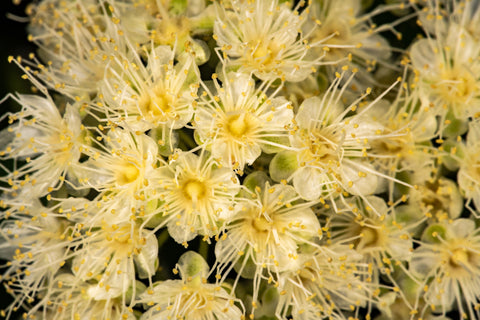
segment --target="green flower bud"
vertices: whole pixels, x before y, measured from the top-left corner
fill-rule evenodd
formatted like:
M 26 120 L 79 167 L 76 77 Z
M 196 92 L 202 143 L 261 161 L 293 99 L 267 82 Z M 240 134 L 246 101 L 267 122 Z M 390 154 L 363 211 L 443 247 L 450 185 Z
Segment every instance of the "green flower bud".
M 295 171 L 298 167 L 297 156 L 296 152 L 292 151 L 284 151 L 275 155 L 270 164 L 269 169 L 270 175 L 274 181 L 279 182 L 283 179 L 288 179 Z

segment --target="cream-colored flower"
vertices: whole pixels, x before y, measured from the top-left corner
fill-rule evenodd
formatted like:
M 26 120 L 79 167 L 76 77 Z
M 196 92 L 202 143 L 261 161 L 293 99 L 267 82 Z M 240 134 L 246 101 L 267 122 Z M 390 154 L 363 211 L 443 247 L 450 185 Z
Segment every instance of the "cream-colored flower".
M 277 319 L 313 320 L 318 319 L 347 319 L 348 312 L 372 303 L 372 287 L 359 276 L 363 273 L 356 267 L 364 267 L 358 260 L 361 256 L 346 246 L 338 245 L 326 247 L 322 246 L 307 254 L 300 254 L 289 271 L 279 274 L 278 287 L 279 297 L 275 313 Z
M 25 163 L 3 177 L 16 193 L 26 192 L 29 197 L 36 196 L 42 196 L 51 191 L 60 187 L 68 174 L 74 168 L 79 166 L 78 161 L 83 150 L 87 147 L 84 139 L 86 132 L 83 128 L 77 106 L 67 104 L 65 112 L 62 116 L 51 96 L 44 97 L 33 95 L 19 95 L 12 98 L 21 105 L 22 109 L 18 114 L 9 115 L 9 122 L 13 124 L 6 131 L 14 133 L 13 139 L 0 152 L 0 156 L 4 159 L 13 159 L 20 164 L 23 160 Z
M 480 98 L 478 94 L 480 87 L 480 42 L 471 35 L 463 24 L 456 21 L 465 19 L 459 17 L 460 11 L 455 14 L 447 11 L 440 11 L 440 6 L 430 1 L 422 12 L 421 20 L 426 27 L 426 32 L 433 34 L 426 39 L 415 41 L 410 50 L 411 63 L 415 71 L 414 85 L 418 86 L 422 98 L 427 100 L 426 104 L 432 104 L 437 114 L 442 115 L 440 124 L 444 129 L 452 121 L 457 119 L 464 121 L 480 112 Z M 455 136 L 465 132 L 454 132 Z
M 96 0 L 88 0 L 84 1 L 74 0 L 63 1 L 55 0 L 45 0 L 32 5 L 29 9 L 31 23 L 29 27 L 30 40 L 40 47 L 37 58 L 33 53 L 22 62 L 28 70 L 35 69 L 35 77 L 43 81 L 48 88 L 55 90 L 72 99 L 77 98 L 88 99 L 90 95 L 97 95 L 100 81 L 103 80 L 109 61 L 106 57 L 119 50 L 125 52 L 128 41 L 121 30 L 121 26 L 115 23 L 116 19 L 111 3 L 105 6 Z M 108 7 L 113 16 L 108 16 L 104 11 Z
M 78 319 L 82 320 L 93 319 L 116 319 L 135 320 L 136 316 L 133 313 L 132 308 L 126 305 L 131 301 L 124 301 L 121 299 L 112 299 L 111 295 L 105 294 L 108 288 L 93 282 L 85 282 L 71 274 L 64 273 L 59 275 L 53 280 L 48 289 L 48 296 L 44 299 L 42 304 L 38 304 L 28 312 L 28 316 L 34 318 L 58 320 L 65 320 Z M 45 309 L 40 309 L 39 306 L 45 306 Z
M 451 219 L 457 219 L 461 214 L 464 208 L 463 198 L 459 190 L 459 186 L 453 181 L 443 177 L 429 179 L 423 183 L 417 185 L 417 188 L 411 188 L 409 196 L 409 203 L 405 208 L 408 212 L 415 213 L 414 215 L 418 220 L 425 216 L 434 221 L 438 222 L 447 221 Z
M 142 44 L 153 43 L 154 46 L 169 46 L 175 50 L 176 58 L 186 51 L 191 50 L 195 53 L 195 62 L 200 65 L 208 61 L 211 53 L 209 48 L 205 42 L 205 36 L 211 36 L 215 17 L 214 5 L 204 0 L 163 0 L 159 1 L 153 0 L 130 0 L 115 3 L 115 7 L 119 8 L 121 23 L 125 30 L 125 32 L 134 43 Z
M 270 153 L 286 148 L 285 144 L 288 144 L 287 133 L 285 127 L 294 116 L 289 102 L 281 97 L 276 97 L 277 92 L 269 93 L 271 83 L 265 81 L 256 89 L 254 79 L 249 75 L 241 73 L 228 73 L 225 78 L 221 88 L 214 76 L 214 82 L 217 93 L 213 93 L 206 89 L 208 93 L 204 101 L 200 103 L 195 113 L 195 129 L 201 143 L 206 145 L 211 152 L 213 157 L 219 159 L 222 165 L 242 171 L 247 164 L 251 165 L 260 155 L 262 151 Z
M 396 133 L 383 134 L 384 126 L 378 122 L 366 117 L 367 112 L 380 98 L 363 107 L 364 109 L 352 116 L 347 116 L 349 112 L 357 109 L 358 100 L 347 107 L 343 106 L 341 99 L 343 91 L 339 87 L 339 82 L 343 77 L 339 74 L 335 81 L 323 96 L 309 98 L 304 100 L 297 113 L 290 132 L 290 141 L 291 147 L 297 150 L 296 156 L 297 168 L 291 175 L 295 189 L 303 199 L 315 200 L 321 197 L 332 199 L 345 192 L 357 195 L 368 195 L 374 193 L 377 187 L 378 176 L 384 176 L 373 167 L 367 158 L 377 156 L 371 149 L 372 144 L 391 135 L 400 136 Z
M 215 247 L 215 253 L 220 266 L 219 271 L 225 278 L 234 266 L 239 274 L 253 279 L 254 286 L 253 290 L 253 302 L 257 301 L 260 282 L 263 279 L 289 269 L 298 257 L 302 246 L 316 246 L 316 242 L 321 238 L 321 229 L 317 218 L 310 207 L 311 203 L 301 202 L 292 186 L 278 184 L 272 186 L 267 182 L 261 189 L 258 185 L 252 199 L 239 199 L 235 207 L 235 215 L 229 220 L 224 234 L 217 243 Z
M 180 273 L 181 280 L 167 280 L 156 283 L 142 295 L 140 301 L 151 307 L 142 315 L 141 320 L 174 319 L 205 320 L 215 319 L 222 320 L 239 320 L 244 319 L 243 311 L 238 306 L 242 303 L 238 300 L 224 288 L 218 285 L 207 283 L 207 278 L 209 270 L 209 266 L 199 254 L 192 251 L 188 251 L 180 257 L 174 272 Z
M 101 210 L 92 214 L 90 223 L 113 219 L 117 223 L 130 220 L 132 213 L 136 213 L 146 202 L 149 195 L 154 192 L 155 187 L 151 182 L 155 175 L 154 173 L 159 161 L 157 144 L 149 137 L 145 135 L 137 135 L 127 130 L 113 127 L 106 135 L 99 135 L 100 140 L 105 140 L 105 145 L 98 144 L 98 149 L 91 149 L 90 157 L 82 170 L 78 172 L 79 182 L 94 189 L 100 193 L 96 198 L 96 206 Z
M 15 311 L 24 304 L 31 304 L 39 297 L 45 294 L 46 289 L 60 271 L 70 256 L 69 248 L 72 244 L 71 234 L 75 232 L 75 228 L 69 221 L 59 218 L 52 208 L 46 208 L 37 200 L 24 201 L 19 205 L 19 199 L 7 201 L 9 207 L 1 214 L 2 224 L 0 230 L 0 257 L 9 261 L 5 270 L 3 270 L 2 276 L 7 292 L 14 296 L 14 300 L 7 310 L 7 315 Z
M 102 295 L 106 300 L 126 295 L 127 290 L 135 286 L 136 277 L 151 279 L 155 273 L 158 262 L 158 244 L 154 233 L 141 228 L 137 223 L 113 223 L 105 221 L 98 225 L 92 225 L 85 229 L 85 234 L 74 243 L 83 246 L 75 250 L 75 256 L 71 264 L 72 271 L 76 278 L 86 281 L 95 279 L 104 291 Z
M 422 313 L 428 308 L 444 313 L 452 309 L 455 304 L 461 317 L 475 319 L 480 317 L 480 312 L 476 306 L 480 298 L 479 288 L 480 284 L 480 231 L 473 220 L 465 219 L 458 219 L 450 223 L 435 224 L 426 228 L 424 232 L 424 241 L 413 253 L 410 268 L 412 272 L 424 281 L 424 290 L 419 293 L 427 303 Z
M 226 65 L 239 68 L 241 72 L 251 73 L 263 80 L 269 80 L 280 79 L 293 82 L 305 79 L 320 63 L 322 56 L 312 56 L 309 51 L 310 47 L 321 45 L 317 42 L 310 43 L 301 30 L 306 20 L 304 14 L 299 12 L 304 3 L 299 4 L 292 10 L 289 5 L 278 0 L 265 0 L 245 1 L 231 1 L 231 11 L 220 5 L 217 5 L 217 17 L 214 27 L 215 38 L 224 55 Z
M 438 126 L 434 111 L 421 100 L 416 89 L 411 92 L 401 88 L 394 101 L 381 100 L 376 104 L 365 114 L 371 121 L 375 121 L 383 125 L 379 132 L 384 138 L 372 140 L 370 152 L 376 157 L 371 160 L 377 170 L 389 177 L 394 177 L 398 175 L 408 176 L 410 183 L 423 184 L 425 180 L 429 178 L 438 152 L 431 142 L 437 135 Z M 389 185 L 389 191 L 393 190 L 394 179 L 384 178 L 382 182 Z
M 105 112 L 107 119 L 126 127 L 133 131 L 145 131 L 155 128 L 161 127 L 164 132 L 163 136 L 170 134 L 170 130 L 182 128 L 192 119 L 198 85 L 198 72 L 192 56 L 188 54 L 184 55 L 180 62 L 174 63 L 174 53 L 169 46 L 159 46 L 154 48 L 143 58 L 136 54 L 132 57 L 124 56 L 120 53 L 112 57 L 109 70 L 106 75 L 100 90 L 103 96 L 103 102 L 101 107 L 91 106 L 101 112 Z M 146 66 L 141 60 L 146 59 Z
M 359 74 L 353 83 L 352 87 L 363 91 L 369 85 L 375 83 L 375 72 L 381 68 L 388 69 L 392 72 L 395 68 L 390 61 L 391 48 L 388 42 L 382 37 L 381 32 L 390 31 L 398 36 L 401 34 L 393 28 L 409 16 L 381 25 L 372 24 L 371 19 L 391 10 L 397 9 L 402 6 L 394 4 L 378 7 L 372 12 L 364 12 L 363 3 L 356 0 L 339 1 L 331 0 L 313 0 L 310 6 L 310 13 L 305 27 L 311 29 L 313 25 L 320 24 L 310 32 L 308 38 L 309 42 L 322 42 L 323 46 L 312 48 L 319 55 L 325 54 L 323 59 L 327 65 L 326 70 L 329 78 L 334 79 L 337 66 L 340 62 L 359 69 Z
M 403 262 L 409 261 L 413 247 L 413 243 L 410 233 L 409 225 L 401 222 L 401 216 L 397 217 L 394 207 L 388 207 L 383 199 L 375 196 L 367 196 L 362 199 L 358 198 L 348 199 L 346 208 L 339 213 L 329 212 L 325 226 L 329 230 L 328 234 L 332 243 L 349 245 L 362 256 L 361 262 L 369 266 L 362 277 L 372 284 L 379 285 L 381 276 L 389 279 L 391 283 L 396 283 L 391 275 L 394 271 L 394 267 Z
M 472 200 L 476 207 L 476 208 L 480 208 L 480 121 L 469 122 L 469 129 L 466 142 L 464 146 L 460 146 L 462 150 L 462 155 L 459 161 L 460 167 L 458 173 L 458 185 L 460 190 L 469 203 Z
M 153 205 L 153 212 L 164 217 L 156 228 L 167 224 L 170 236 L 179 243 L 185 244 L 199 234 L 205 236 L 205 240 L 219 233 L 226 219 L 230 218 L 233 213 L 234 198 L 240 189 L 239 180 L 231 169 L 219 166 L 211 156 L 205 152 L 198 156 L 192 153 L 181 152 L 173 155 L 171 163 L 158 169 L 156 184 L 157 191 L 155 197 L 148 199 L 152 202 L 158 202 L 158 207 Z

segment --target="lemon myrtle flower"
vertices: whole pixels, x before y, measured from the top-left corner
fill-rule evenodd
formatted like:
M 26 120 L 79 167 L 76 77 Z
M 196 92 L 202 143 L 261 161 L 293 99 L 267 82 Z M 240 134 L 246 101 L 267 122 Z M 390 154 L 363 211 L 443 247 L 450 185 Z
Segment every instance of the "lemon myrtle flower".
M 330 246 L 322 246 L 307 254 L 301 254 L 295 261 L 291 269 L 279 275 L 278 286 L 279 298 L 275 314 L 278 319 L 286 319 L 289 312 L 294 319 L 317 319 L 321 318 L 338 319 L 347 319 L 344 313 L 355 310 L 375 301 L 368 296 L 372 296 L 372 289 L 368 283 L 361 279 L 362 272 L 357 268 L 364 265 L 358 262 L 361 255 L 342 245 L 334 245 Z
M 389 176 L 394 176 L 401 172 L 414 175 L 415 182 L 419 182 L 429 176 L 431 170 L 434 165 L 434 161 L 436 157 L 436 151 L 430 142 L 437 134 L 437 120 L 434 113 L 421 102 L 416 91 L 410 92 L 402 88 L 393 102 L 383 100 L 374 105 L 368 113 L 371 120 L 381 123 L 384 127 L 380 129 L 379 133 L 385 136 L 381 139 L 377 139 L 371 142 L 371 152 L 378 157 L 373 160 L 377 169 Z
M 375 83 L 374 73 L 379 67 L 396 68 L 390 63 L 391 48 L 387 41 L 380 33 L 386 31 L 391 31 L 398 36 L 401 35 L 393 28 L 408 16 L 396 21 L 378 26 L 370 22 L 373 17 L 401 6 L 393 4 L 381 7 L 370 13 L 363 12 L 362 3 L 355 0 L 350 0 L 341 3 L 329 0 L 316 0 L 311 2 L 308 21 L 305 25 L 308 29 L 313 25 L 319 24 L 309 34 L 308 41 L 315 42 L 321 41 L 324 46 L 311 48 L 319 55 L 325 54 L 323 61 L 332 64 L 326 66 L 327 73 L 330 79 L 334 79 L 338 63 L 348 64 L 359 69 L 359 73 L 353 84 L 359 89 L 365 89 L 367 85 Z
M 0 315 L 8 318 L 71 320 L 113 319 L 210 320 L 278 319 L 283 320 L 446 319 L 458 311 L 460 318 L 479 318 L 479 240 L 478 116 L 480 35 L 476 27 L 480 19 L 478 0 L 379 1 L 279 0 L 38 0 L 27 5 L 28 39 L 39 49 L 25 57 L 8 58 L 31 84 L 32 94 L 8 94 L 0 103 L 14 102 L 21 110 L 0 116 L 7 128 L 0 132 L 0 257 L 4 261 L 0 280 L 13 301 Z
M 275 96 L 277 92 L 269 93 L 269 87 L 271 83 L 263 83 L 257 88 L 253 79 L 250 75 L 241 73 L 228 73 L 221 87 L 215 77 L 214 82 L 217 93 L 208 92 L 207 96 L 195 111 L 194 126 L 199 139 L 211 152 L 213 157 L 220 159 L 220 163 L 225 166 L 242 171 L 246 164 L 250 165 L 259 157 L 262 151 L 269 153 L 277 152 L 288 143 L 285 126 L 292 120 L 293 114 L 290 104 L 285 98 Z
M 215 252 L 219 265 L 219 273 L 225 277 L 234 266 L 239 274 L 253 278 L 254 287 L 253 292 L 253 302 L 257 302 L 260 281 L 265 278 L 271 277 L 280 272 L 289 269 L 290 265 L 296 260 L 303 246 L 316 246 L 317 240 L 321 239 L 321 232 L 320 225 L 311 208 L 310 203 L 302 202 L 291 186 L 279 184 L 271 185 L 267 182 L 261 187 L 257 186 L 252 198 L 239 199 L 235 207 L 235 213 L 226 226 L 224 234 L 220 238 L 215 247 Z
M 213 5 L 204 0 L 190 0 L 184 1 L 170 0 L 164 1 L 142 0 L 140 1 L 131 1 L 120 3 L 115 3 L 115 7 L 119 8 L 119 17 L 122 21 L 122 25 L 125 26 L 125 32 L 134 43 L 141 44 L 153 43 L 154 46 L 169 46 L 175 50 L 176 57 L 180 56 L 186 49 L 192 49 L 195 53 L 195 62 L 200 65 L 208 61 L 211 53 L 209 48 L 205 42 L 205 36 L 211 35 L 215 16 Z
M 12 125 L 7 130 L 14 133 L 14 137 L 0 152 L 0 156 L 4 159 L 13 159 L 19 163 L 18 168 L 3 178 L 21 194 L 23 188 L 29 195 L 42 196 L 52 190 L 60 187 L 68 174 L 74 168 L 79 166 L 78 161 L 83 150 L 87 144 L 84 138 L 86 133 L 82 125 L 77 106 L 68 104 L 62 116 L 53 100 L 50 96 L 43 97 L 34 95 L 18 95 L 14 100 L 20 104 L 22 108 L 20 112 L 9 116 L 9 121 Z
M 243 310 L 237 305 L 242 303 L 224 288 L 216 284 L 208 283 L 206 279 L 209 272 L 209 266 L 199 254 L 192 251 L 188 251 L 181 256 L 174 270 L 175 273 L 180 273 L 181 280 L 168 280 L 155 283 L 142 294 L 139 302 L 147 304 L 150 308 L 142 315 L 141 320 L 158 319 L 167 319 L 174 318 L 183 319 L 202 320 L 213 319 L 226 320 L 230 319 L 239 320 L 244 319 Z
M 378 197 L 372 196 L 368 196 L 362 199 L 358 198 L 346 200 L 348 204 L 346 210 L 339 213 L 334 212 L 328 216 L 325 225 L 329 230 L 330 239 L 332 243 L 345 244 L 351 245 L 353 249 L 363 256 L 360 261 L 369 266 L 366 280 L 371 283 L 379 284 L 381 275 L 390 279 L 392 283 L 396 282 L 390 276 L 394 271 L 394 267 L 410 260 L 413 243 L 409 232 L 410 230 L 409 225 L 398 221 L 394 208 L 388 208 L 384 200 Z
M 67 1 L 49 0 L 34 5 L 29 9 L 31 22 L 29 30 L 30 34 L 29 39 L 39 46 L 38 54 L 30 54 L 28 59 L 23 60 L 26 70 L 33 69 L 38 79 L 51 89 L 58 91 L 72 99 L 87 99 L 92 95 L 97 94 L 100 82 L 104 77 L 109 61 L 107 57 L 118 50 L 126 52 L 126 44 L 130 42 L 126 37 L 122 36 L 123 32 L 115 22 L 115 13 L 113 19 L 106 14 L 107 8 L 113 8 L 110 3 L 105 7 L 97 1 L 85 1 L 71 0 Z
M 159 228 L 166 223 L 171 237 L 179 243 L 185 244 L 199 234 L 205 236 L 205 240 L 219 233 L 225 221 L 233 215 L 234 196 L 240 191 L 239 180 L 231 169 L 219 166 L 211 156 L 205 152 L 198 156 L 192 153 L 175 153 L 170 163 L 158 169 L 155 182 L 156 186 L 156 195 L 149 200 L 153 202 L 151 210 L 164 218 L 155 228 Z M 154 225 L 153 221 L 148 225 Z M 147 214 L 146 219 L 150 218 Z M 158 206 L 154 202 L 158 202 Z
M 290 131 L 290 145 L 297 152 L 286 155 L 284 162 L 291 162 L 291 168 L 280 174 L 293 181 L 293 185 L 300 196 L 308 200 L 315 200 L 321 197 L 335 197 L 335 193 L 346 192 L 357 195 L 366 195 L 374 193 L 377 187 L 378 176 L 382 175 L 367 161 L 368 157 L 375 158 L 375 154 L 370 152 L 371 146 L 377 139 L 385 139 L 386 135 L 382 134 L 384 126 L 378 122 L 364 117 L 362 112 L 352 116 L 346 116 L 350 111 L 357 108 L 355 102 L 345 108 L 340 99 L 342 90 L 337 86 L 343 75 L 339 75 L 323 96 L 305 99 L 297 112 Z M 374 104 L 378 99 L 370 103 L 365 110 Z
M 463 199 L 458 186 L 454 181 L 441 177 L 439 178 L 432 178 L 420 184 L 416 184 L 417 188 L 410 189 L 409 198 L 409 204 L 407 204 L 405 209 L 409 212 L 415 211 L 419 215 L 423 215 L 429 218 L 431 221 L 440 222 L 451 219 L 457 219 L 461 214 L 464 208 L 463 204 Z
M 460 148 L 463 150 L 459 163 L 460 167 L 458 173 L 458 186 L 463 195 L 467 200 L 467 202 L 473 201 L 477 209 L 480 207 L 480 161 L 480 123 L 476 121 L 470 123 L 467 138 L 465 145 L 460 144 Z
M 9 201 L 9 207 L 2 216 L 4 220 L 1 225 L 0 232 L 2 237 L 0 241 L 0 253 L 2 258 L 10 260 L 8 267 L 3 273 L 3 278 L 8 292 L 15 296 L 14 301 L 8 309 L 8 314 L 16 310 L 24 303 L 30 304 L 40 297 L 46 294 L 46 288 L 53 280 L 71 256 L 68 250 L 71 245 L 71 235 L 75 229 L 72 223 L 57 217 L 52 209 L 45 207 L 37 200 L 33 200 L 29 203 L 15 204 L 16 201 Z
M 101 210 L 91 217 L 97 221 L 110 217 L 117 222 L 129 220 L 133 209 L 135 213 L 145 202 L 147 195 L 151 193 L 154 187 L 151 183 L 157 165 L 158 147 L 155 141 L 145 135 L 137 135 L 127 130 L 112 127 L 108 133 L 99 135 L 100 140 L 105 140 L 105 145 L 98 144 L 98 148 L 90 150 L 91 156 L 84 164 L 84 168 L 77 172 L 81 184 L 92 188 L 100 193 L 96 198 L 96 204 Z
M 231 1 L 231 10 L 227 10 L 221 6 L 217 6 L 217 16 L 214 27 L 215 40 L 225 56 L 225 62 L 229 67 L 240 68 L 240 72 L 252 73 L 257 77 L 263 80 L 269 80 L 280 79 L 293 82 L 303 80 L 311 73 L 315 71 L 315 67 L 319 65 L 322 57 L 311 55 L 309 51 L 310 47 L 321 45 L 317 42 L 311 44 L 301 30 L 306 20 L 305 15 L 299 12 L 303 2 L 292 10 L 288 5 L 277 0 L 272 1 L 262 0 L 255 1 Z
M 101 111 L 105 111 L 107 119 L 123 126 L 128 126 L 130 130 L 143 132 L 153 128 L 161 127 L 164 132 L 163 136 L 170 133 L 170 129 L 178 129 L 183 127 L 192 119 L 198 85 L 196 66 L 191 56 L 187 53 L 181 61 L 174 64 L 174 53 L 169 46 L 159 46 L 146 53 L 146 66 L 144 65 L 140 56 L 136 55 L 132 58 L 118 54 L 110 64 L 118 66 L 109 70 L 103 82 L 101 92 L 103 96 L 103 101 Z
M 440 126 L 448 129 L 447 125 L 454 126 L 456 120 L 464 121 L 480 112 L 478 91 L 480 87 L 479 75 L 480 67 L 480 43 L 466 30 L 466 26 L 461 23 L 457 23 L 455 20 L 465 21 L 454 17 L 462 11 L 456 13 L 440 11 L 439 7 L 429 1 L 420 21 L 426 26 L 426 33 L 436 32 L 427 38 L 416 41 L 410 49 L 411 63 L 415 71 L 414 83 L 418 87 L 421 97 L 433 105 L 437 114 L 441 116 Z M 453 136 L 466 132 L 460 128 L 453 129 Z
M 71 269 L 75 277 L 84 281 L 95 279 L 101 288 L 105 288 L 104 297 L 112 299 L 126 294 L 127 290 L 135 286 L 136 274 L 140 278 L 152 278 L 156 271 L 158 250 L 157 239 L 153 233 L 145 229 L 141 229 L 137 223 L 114 223 L 103 221 L 98 225 L 92 225 L 85 229 L 84 234 L 74 243 L 81 244 L 82 248 L 76 250 Z
M 49 287 L 48 296 L 43 300 L 44 306 L 43 310 L 38 307 L 31 311 L 29 316 L 55 320 L 80 319 L 93 319 L 97 318 L 104 319 L 121 319 L 132 320 L 136 319 L 131 307 L 127 307 L 127 303 L 121 298 L 112 298 L 109 294 L 105 295 L 106 288 L 97 283 L 87 282 L 83 281 L 71 274 L 67 273 L 63 273 L 54 278 Z
M 479 311 L 476 307 L 480 298 L 477 288 L 480 284 L 480 239 L 479 230 L 475 225 L 474 221 L 467 219 L 458 219 L 451 222 L 431 225 L 425 229 L 422 243 L 413 253 L 410 267 L 411 271 L 423 281 L 424 285 L 423 292 L 419 293 L 426 302 L 423 312 L 429 307 L 434 311 L 446 312 L 452 309 L 455 302 L 460 316 L 465 318 L 469 317 L 473 319 L 480 316 Z

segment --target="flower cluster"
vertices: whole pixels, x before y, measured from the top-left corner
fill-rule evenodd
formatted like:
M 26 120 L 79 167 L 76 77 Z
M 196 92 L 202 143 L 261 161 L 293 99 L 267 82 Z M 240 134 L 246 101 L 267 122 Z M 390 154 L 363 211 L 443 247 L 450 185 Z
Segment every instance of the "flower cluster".
M 157 319 L 213 320 L 420 319 L 480 319 L 480 6 L 473 0 L 364 1 L 302 0 L 40 0 L 28 6 L 29 38 L 39 49 L 25 58 L 9 58 L 32 84 L 33 94 L 9 94 L 6 98 L 19 106 L 19 112 L 4 114 L 0 154 L 0 257 L 5 260 L 1 281 L 13 300 L 0 314 L 8 319 Z M 402 41 L 404 26 L 414 34 Z

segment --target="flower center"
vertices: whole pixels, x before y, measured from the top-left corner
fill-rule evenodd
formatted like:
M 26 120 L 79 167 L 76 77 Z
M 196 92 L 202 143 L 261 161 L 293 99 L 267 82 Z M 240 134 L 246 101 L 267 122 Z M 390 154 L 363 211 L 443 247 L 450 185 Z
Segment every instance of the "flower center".
M 463 266 L 469 263 L 470 257 L 469 252 L 465 249 L 461 249 L 461 248 L 453 251 L 452 255 L 450 257 L 449 261 L 449 265 L 454 268 L 462 267 Z
M 260 233 L 267 233 L 271 230 L 273 223 L 273 221 L 267 221 L 267 220 L 264 216 L 264 215 L 259 216 L 261 217 L 256 217 L 252 219 L 252 225 L 255 230 Z
M 409 154 L 409 149 L 412 145 L 413 137 L 411 133 L 406 133 L 405 135 L 389 137 L 380 139 L 374 139 L 371 143 L 371 147 L 373 151 L 377 154 L 382 154 L 400 156 L 405 156 Z M 389 130 L 386 132 L 390 134 Z
M 172 110 L 172 100 L 171 96 L 166 93 L 166 92 L 162 90 L 157 91 L 152 93 L 141 102 L 141 107 L 145 114 L 149 115 L 153 118 L 165 118 L 166 114 Z
M 457 68 L 454 68 L 449 70 L 445 70 L 441 75 L 441 81 L 438 86 L 434 86 L 434 87 L 442 98 L 446 101 L 450 103 L 465 103 L 472 95 L 476 90 L 476 82 L 473 76 L 466 70 L 461 69 Z
M 119 244 L 127 244 L 127 242 L 132 241 L 129 239 L 132 239 L 131 229 L 130 225 L 124 225 L 118 228 L 116 226 L 112 227 L 112 230 L 109 239 L 118 243 Z
M 311 161 L 315 164 L 322 167 L 332 161 L 337 161 L 336 149 L 337 145 L 336 145 L 334 137 L 326 136 L 318 132 L 310 132 L 304 139 L 307 150 L 308 155 L 303 157 L 307 162 Z
M 185 197 L 186 198 L 191 201 L 196 202 L 201 199 L 205 197 L 206 193 L 206 187 L 204 183 L 200 181 L 196 180 L 189 180 L 183 185 L 182 190 Z
M 468 171 L 470 176 L 475 180 L 480 180 L 480 161 L 473 160 L 475 161 L 471 161 L 468 167 Z M 478 159 L 480 156 L 477 151 L 473 156 L 472 154 L 472 159 Z
M 379 229 L 366 226 L 360 228 L 360 232 L 363 236 L 358 240 L 357 241 L 356 246 L 357 250 L 368 249 L 375 249 L 379 247 L 382 247 L 383 239 L 381 232 Z
M 254 129 L 255 125 L 252 116 L 248 113 L 243 113 L 239 114 L 236 114 L 228 116 L 226 122 L 226 130 L 232 137 L 237 138 L 242 138 Z
M 253 61 L 251 62 L 254 64 L 259 64 L 264 66 L 267 65 L 271 64 L 274 60 L 273 58 L 277 55 L 278 51 L 277 46 L 273 43 L 266 44 L 262 43 L 257 43 L 257 45 L 256 46 L 250 45 L 251 49 L 251 56 Z
M 139 169 L 136 166 L 132 164 L 127 162 L 116 172 L 116 179 L 118 184 L 121 185 L 129 184 L 137 179 L 140 173 Z
M 329 21 L 324 23 L 321 27 L 317 28 L 313 36 L 313 41 L 319 41 L 324 40 L 324 45 L 332 45 L 326 53 L 327 54 L 326 59 L 330 61 L 336 60 L 345 56 L 348 49 L 343 48 L 339 47 L 335 47 L 335 45 L 346 46 L 354 47 L 355 43 L 352 39 L 350 28 L 349 24 L 341 19 L 332 19 Z M 326 37 L 331 37 L 325 41 Z

